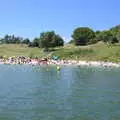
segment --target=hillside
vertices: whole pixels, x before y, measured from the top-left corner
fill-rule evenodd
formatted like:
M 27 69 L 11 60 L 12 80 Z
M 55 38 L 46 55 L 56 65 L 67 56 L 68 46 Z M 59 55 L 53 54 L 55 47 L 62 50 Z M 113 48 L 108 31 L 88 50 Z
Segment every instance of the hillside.
M 27 45 L 22 45 L 6 44 L 0 45 L 0 55 L 3 56 L 3 55 L 8 56 L 31 56 L 35 57 L 36 56 L 41 58 L 44 57 L 55 55 L 60 56 L 61 59 L 74 59 L 79 60 L 77 59 L 84 60 L 96 60 L 105 61 L 120 62 L 120 45 L 108 45 L 101 42 L 96 44 L 87 46 L 81 46 L 77 47 L 73 45 L 65 45 L 64 47 L 60 47 L 56 48 L 51 52 L 47 53 L 44 53 L 42 49 L 38 48 L 32 48 L 25 46 Z

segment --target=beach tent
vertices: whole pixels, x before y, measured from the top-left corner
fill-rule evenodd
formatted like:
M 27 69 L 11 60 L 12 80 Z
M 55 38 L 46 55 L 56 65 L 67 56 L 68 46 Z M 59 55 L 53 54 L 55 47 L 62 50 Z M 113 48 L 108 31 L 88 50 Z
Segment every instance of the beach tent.
M 57 56 L 53 56 L 52 59 L 54 60 L 58 60 L 60 58 Z

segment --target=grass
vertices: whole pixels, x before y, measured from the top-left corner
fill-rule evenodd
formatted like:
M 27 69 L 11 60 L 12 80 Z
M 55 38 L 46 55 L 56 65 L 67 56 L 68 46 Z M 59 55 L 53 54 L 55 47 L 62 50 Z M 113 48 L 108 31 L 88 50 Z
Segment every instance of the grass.
M 36 56 L 40 58 L 45 57 L 56 55 L 61 57 L 60 58 L 68 59 L 83 60 L 96 60 L 105 61 L 120 62 L 120 45 L 108 45 L 101 42 L 99 43 L 93 45 L 85 46 L 84 46 L 65 45 L 64 47 L 58 47 L 54 49 L 56 50 L 46 53 L 44 53 L 42 49 L 38 48 L 30 48 L 25 45 L 16 45 L 10 44 L 8 45 L 4 44 L 0 45 L 0 55 L 5 55 L 9 57 L 10 56 Z
M 30 56 L 31 53 L 35 55 L 36 56 L 41 57 L 42 53 L 42 51 L 38 48 L 30 48 L 25 45 L 21 45 L 23 46 L 19 45 L 9 44 L 10 45 L 4 44 L 2 45 L 0 45 L 0 55 L 5 55 L 9 57 L 10 56 Z

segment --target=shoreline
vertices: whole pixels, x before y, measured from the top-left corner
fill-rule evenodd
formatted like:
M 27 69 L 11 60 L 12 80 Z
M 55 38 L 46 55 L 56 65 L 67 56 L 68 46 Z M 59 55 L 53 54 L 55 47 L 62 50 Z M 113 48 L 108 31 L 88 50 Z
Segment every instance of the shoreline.
M 45 62 L 40 62 L 34 59 L 30 60 L 32 61 L 22 62 L 17 62 L 3 61 L 0 60 L 0 66 L 1 64 L 10 65 L 16 65 L 14 64 L 18 65 L 16 64 L 23 65 L 38 65 L 36 66 L 50 65 L 63 66 L 61 65 L 70 66 L 75 66 L 73 65 L 77 66 L 75 65 L 79 66 L 83 66 L 90 67 L 90 66 L 97 67 L 114 67 L 119 68 L 120 67 L 120 63 L 107 62 L 101 61 L 89 61 L 83 60 L 85 61 L 81 60 L 51 60 L 51 59 Z
M 66 60 L 69 62 L 63 63 L 63 61 L 57 63 L 57 65 L 73 65 L 82 66 L 91 67 L 89 66 L 98 67 L 115 67 L 119 68 L 120 67 L 120 63 L 107 62 L 101 61 L 87 61 L 83 60 L 85 61 L 77 60 Z

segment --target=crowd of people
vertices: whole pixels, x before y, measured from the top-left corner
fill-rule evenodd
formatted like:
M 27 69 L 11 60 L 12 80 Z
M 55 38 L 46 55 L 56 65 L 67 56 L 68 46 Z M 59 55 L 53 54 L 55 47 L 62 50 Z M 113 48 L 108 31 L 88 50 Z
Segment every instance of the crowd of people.
M 15 57 L 17 56 L 8 57 L 4 56 L 0 56 L 0 63 L 3 64 L 29 64 L 36 65 L 43 64 L 47 64 L 47 59 L 46 58 L 44 59 L 40 59 L 36 57 L 37 58 L 32 58 L 21 56 L 19 56 Z
M 46 58 L 43 59 L 39 58 L 35 57 L 37 58 L 32 58 L 21 56 L 11 56 L 13 57 L 0 56 L 0 64 L 23 64 L 38 65 L 53 65 L 51 64 L 58 65 L 71 65 L 86 66 L 95 66 L 110 67 L 120 67 L 120 63 L 105 62 L 101 61 L 103 62 L 99 61 L 89 61 L 73 60 L 65 60 L 61 59 L 63 60 L 58 59 Z

